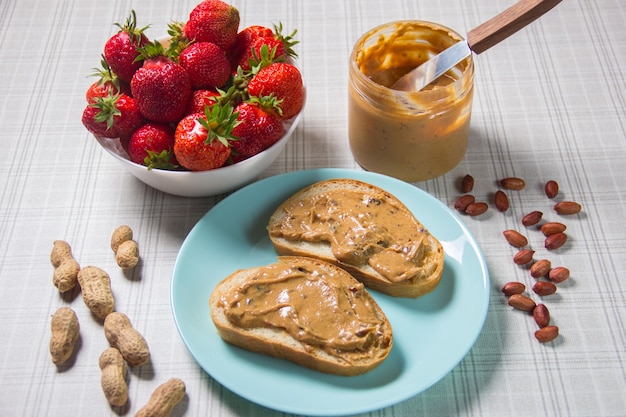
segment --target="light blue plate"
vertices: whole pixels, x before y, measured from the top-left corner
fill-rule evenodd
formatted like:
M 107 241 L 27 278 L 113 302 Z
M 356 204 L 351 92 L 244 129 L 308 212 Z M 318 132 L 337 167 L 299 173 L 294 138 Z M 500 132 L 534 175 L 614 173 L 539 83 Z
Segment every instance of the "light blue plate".
M 413 185 L 388 177 L 372 173 L 341 169 L 318 169 L 283 174 L 261 180 L 233 193 L 214 207 L 195 225 L 182 245 L 174 268 L 171 298 L 174 317 L 182 338 L 196 361 L 214 379 L 235 393 L 258 404 L 284 412 L 320 416 L 335 416 L 367 412 L 393 405 L 424 391 L 443 377 L 461 361 L 475 342 L 485 321 L 489 298 L 489 275 L 482 252 L 468 228 L 446 205 Z M 395 298 L 371 291 L 392 324 L 394 345 L 390 355 L 379 367 L 362 376 L 346 377 L 323 374 L 285 361 L 246 351 L 226 344 L 218 335 L 210 317 L 208 299 L 215 285 L 222 279 L 238 269 L 268 264 L 276 261 L 276 254 L 266 233 L 266 225 L 272 212 L 291 195 L 310 184 L 332 178 L 352 178 L 376 185 L 397 196 L 442 243 L 445 253 L 445 263 L 442 281 L 434 292 L 417 299 Z

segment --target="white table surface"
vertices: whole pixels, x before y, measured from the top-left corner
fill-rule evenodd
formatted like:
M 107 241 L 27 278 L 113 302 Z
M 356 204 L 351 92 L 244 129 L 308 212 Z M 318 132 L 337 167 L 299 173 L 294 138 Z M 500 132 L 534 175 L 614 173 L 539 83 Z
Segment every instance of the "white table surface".
M 167 22 L 185 19 L 196 1 L 137 0 L 133 1 L 1 0 L 0 9 L 0 135 L 3 160 L 0 167 L 0 415 L 4 416 L 99 416 L 134 415 L 156 386 L 175 375 L 187 384 L 187 397 L 174 410 L 173 416 L 272 416 L 286 415 L 242 399 L 217 383 L 194 362 L 177 331 L 170 306 L 170 281 L 178 250 L 193 225 L 223 197 L 179 198 L 150 189 L 130 175 L 91 138 L 80 122 L 91 69 L 98 66 L 102 45 L 133 8 L 141 26 L 150 23 L 149 37 L 164 36 Z M 461 164 L 443 177 L 415 184 L 450 206 L 459 194 L 455 181 L 468 172 L 477 179 L 476 196 L 488 201 L 499 177 L 520 176 L 529 184 L 525 194 L 511 194 L 513 209 L 505 216 L 494 210 L 478 218 L 463 217 L 484 251 L 491 277 L 489 310 L 482 332 L 464 360 L 431 388 L 393 407 L 364 414 L 370 416 L 626 416 L 626 280 L 626 73 L 626 3 L 620 0 L 565 0 L 554 10 L 523 31 L 476 58 L 475 95 L 469 151 Z M 262 177 L 298 170 L 325 167 L 358 169 L 347 146 L 347 59 L 353 42 L 368 29 L 389 21 L 411 18 L 440 22 L 463 33 L 512 4 L 513 0 L 471 1 L 388 0 L 344 1 L 232 1 L 241 13 L 242 25 L 281 23 L 288 29 L 298 28 L 298 50 L 309 93 L 303 120 L 291 142 Z M 556 254 L 537 251 L 572 269 L 572 276 L 553 297 L 545 299 L 562 334 L 555 342 L 543 345 L 533 340 L 534 322 L 508 306 L 499 289 L 506 281 L 527 279 L 526 273 L 510 261 L 514 250 L 502 239 L 502 229 L 518 228 L 520 215 L 537 208 L 557 220 L 540 188 L 549 178 L 560 182 L 562 198 L 580 201 L 584 212 L 567 220 L 570 243 Z M 97 357 L 106 346 L 101 327 L 90 316 L 80 297 L 62 298 L 51 283 L 50 249 L 57 238 L 69 241 L 79 262 L 101 266 L 113 276 L 117 303 L 149 341 L 153 362 L 130 373 L 130 405 L 122 410 L 110 408 L 100 390 Z M 81 321 L 81 342 L 70 364 L 58 368 L 51 363 L 48 350 L 50 315 L 64 304 L 75 309 Z M 122 223 L 133 227 L 144 263 L 126 278 L 116 267 L 108 245 L 112 230 Z

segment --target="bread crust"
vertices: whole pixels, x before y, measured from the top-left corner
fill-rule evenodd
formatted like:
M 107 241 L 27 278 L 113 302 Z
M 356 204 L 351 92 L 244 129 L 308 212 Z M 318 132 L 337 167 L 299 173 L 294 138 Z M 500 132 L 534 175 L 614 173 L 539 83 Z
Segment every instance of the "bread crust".
M 370 371 L 382 363 L 389 354 L 392 348 L 393 342 L 391 325 L 380 307 L 366 289 L 362 288 L 362 294 L 374 309 L 377 317 L 383 321 L 383 333 L 379 336 L 381 342 L 369 357 L 363 357 L 362 353 L 355 352 L 356 356 L 352 356 L 351 352 L 336 352 L 329 354 L 327 349 L 304 343 L 294 338 L 285 330 L 278 328 L 243 328 L 233 324 L 228 319 L 221 299 L 235 286 L 240 285 L 253 276 L 261 267 L 237 270 L 221 281 L 215 288 L 210 296 L 209 303 L 212 320 L 221 338 L 228 343 L 250 351 L 288 360 L 305 367 L 325 373 L 347 376 L 359 375 Z M 305 265 L 318 271 L 340 275 L 353 281 L 358 285 L 357 281 L 345 271 L 332 264 L 308 257 L 303 258 L 299 257 L 279 256 L 277 262 L 282 262 L 300 265 Z
M 332 190 L 352 190 L 365 192 L 373 196 L 391 201 L 405 212 L 410 214 L 416 222 L 416 227 L 422 229 L 428 251 L 423 263 L 433 270 L 428 276 L 416 277 L 400 282 L 388 280 L 372 268 L 352 265 L 337 259 L 334 255 L 329 242 L 316 242 L 292 241 L 270 233 L 270 239 L 277 253 L 282 256 L 308 256 L 334 264 L 344 269 L 370 288 L 392 296 L 414 298 L 421 296 L 433 291 L 438 285 L 442 277 L 444 264 L 444 252 L 441 244 L 422 224 L 398 198 L 381 188 L 368 183 L 352 179 L 332 179 L 318 182 L 301 190 L 282 203 L 270 217 L 267 228 L 271 230 L 272 226 L 282 221 L 287 214 L 285 207 L 296 201 L 311 197 Z

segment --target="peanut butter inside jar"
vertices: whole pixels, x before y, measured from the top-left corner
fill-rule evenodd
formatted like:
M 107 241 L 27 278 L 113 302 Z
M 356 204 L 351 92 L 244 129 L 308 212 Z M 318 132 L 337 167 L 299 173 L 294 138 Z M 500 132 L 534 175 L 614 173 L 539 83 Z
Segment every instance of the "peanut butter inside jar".
M 458 165 L 465 155 L 468 141 L 473 91 L 473 62 L 471 56 L 421 91 L 417 92 L 398 91 L 391 88 L 398 79 L 408 72 L 455 43 L 462 40 L 461 36 L 447 28 L 433 23 L 421 21 L 404 21 L 385 24 L 373 29 L 361 37 L 355 45 L 350 58 L 348 124 L 350 148 L 356 161 L 366 170 L 380 173 L 411 182 L 423 181 L 443 175 Z

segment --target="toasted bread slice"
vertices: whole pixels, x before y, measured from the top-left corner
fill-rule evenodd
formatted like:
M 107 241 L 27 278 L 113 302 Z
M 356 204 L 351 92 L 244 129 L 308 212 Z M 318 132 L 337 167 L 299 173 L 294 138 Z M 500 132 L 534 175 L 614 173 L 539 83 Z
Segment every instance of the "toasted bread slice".
M 277 262 L 269 265 L 236 271 L 224 279 L 216 286 L 209 299 L 211 317 L 219 334 L 226 342 L 251 351 L 289 360 L 300 365 L 325 373 L 349 376 L 363 374 L 378 366 L 388 355 L 392 347 L 392 331 L 390 323 L 381 309 L 362 284 L 344 270 L 326 262 L 307 257 L 278 257 Z
M 301 190 L 281 204 L 271 216 L 267 227 L 272 244 L 279 255 L 308 256 L 332 263 L 346 270 L 368 287 L 392 296 L 403 297 L 418 297 L 434 290 L 440 282 L 444 266 L 444 253 L 441 243 L 423 226 L 400 200 L 385 190 L 368 183 L 351 179 L 332 179 L 316 183 Z

